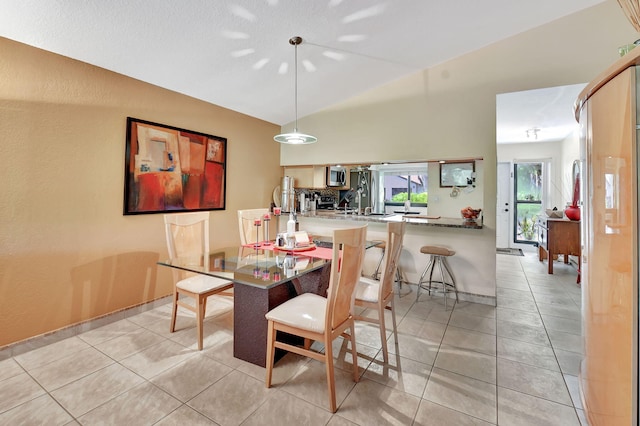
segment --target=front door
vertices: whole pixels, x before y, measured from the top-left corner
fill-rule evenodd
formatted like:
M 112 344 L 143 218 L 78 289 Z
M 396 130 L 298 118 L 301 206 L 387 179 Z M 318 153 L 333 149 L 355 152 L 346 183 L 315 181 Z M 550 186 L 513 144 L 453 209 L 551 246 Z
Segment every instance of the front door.
M 510 196 L 511 174 L 511 164 L 508 162 L 500 162 L 497 166 L 497 195 L 496 218 L 496 248 L 509 248 L 510 234 Z

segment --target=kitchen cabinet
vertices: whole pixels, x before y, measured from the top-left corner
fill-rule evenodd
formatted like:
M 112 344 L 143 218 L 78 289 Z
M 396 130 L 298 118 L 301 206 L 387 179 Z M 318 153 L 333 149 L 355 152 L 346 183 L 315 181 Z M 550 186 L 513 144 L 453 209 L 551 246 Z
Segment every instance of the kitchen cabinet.
M 294 188 L 323 189 L 326 187 L 326 166 L 291 166 L 284 168 L 284 176 L 290 176 L 294 178 Z

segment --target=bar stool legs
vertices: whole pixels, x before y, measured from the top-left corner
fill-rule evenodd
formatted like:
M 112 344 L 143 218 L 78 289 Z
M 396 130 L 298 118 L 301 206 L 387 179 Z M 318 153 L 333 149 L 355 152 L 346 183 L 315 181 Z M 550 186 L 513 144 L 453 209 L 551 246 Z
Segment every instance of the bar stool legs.
M 383 261 L 386 248 L 386 241 L 381 241 L 374 247 L 381 248 L 381 255 L 376 267 L 374 271 L 370 277 L 375 280 L 379 280 L 381 266 Z M 399 264 L 396 269 L 396 280 L 398 284 L 398 294 L 402 290 L 402 286 L 403 280 L 401 269 Z
M 424 254 L 429 254 L 430 258 L 429 262 L 425 268 L 418 282 L 416 300 L 418 301 L 421 289 L 428 290 L 429 295 L 431 295 L 432 287 L 433 283 L 442 284 L 442 289 L 432 291 L 442 291 L 444 295 L 445 311 L 447 307 L 447 292 L 451 291 L 455 292 L 456 302 L 458 301 L 458 294 L 455 279 L 448 263 L 447 258 L 454 255 L 455 251 L 443 247 L 435 246 L 424 246 L 419 250 Z M 433 276 L 437 266 L 440 274 L 441 280 L 433 280 Z M 425 278 L 428 272 L 429 275 L 428 280 L 428 285 L 425 285 L 427 281 Z

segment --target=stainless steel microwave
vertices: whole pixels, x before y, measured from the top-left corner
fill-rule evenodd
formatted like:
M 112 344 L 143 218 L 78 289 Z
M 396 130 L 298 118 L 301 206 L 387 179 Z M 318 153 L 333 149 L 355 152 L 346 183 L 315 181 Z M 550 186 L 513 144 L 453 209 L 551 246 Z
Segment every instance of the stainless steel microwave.
M 346 168 L 341 166 L 328 166 L 327 169 L 327 186 L 332 187 L 344 187 L 346 184 Z

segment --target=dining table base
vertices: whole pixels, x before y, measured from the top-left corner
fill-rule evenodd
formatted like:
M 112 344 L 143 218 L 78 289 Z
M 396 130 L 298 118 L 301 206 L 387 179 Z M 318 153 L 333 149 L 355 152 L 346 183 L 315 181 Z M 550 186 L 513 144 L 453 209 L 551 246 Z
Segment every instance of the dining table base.
M 263 288 L 242 284 L 234 284 L 234 357 L 262 367 L 266 367 L 267 327 L 268 323 L 265 317 L 266 313 L 272 309 L 300 294 L 309 292 L 325 296 L 328 287 L 330 272 L 330 264 L 326 264 L 322 268 L 308 273 L 300 277 L 294 277 L 288 281 L 270 288 Z M 296 344 L 300 343 L 299 338 L 278 334 L 278 340 Z M 285 355 L 286 351 L 277 349 L 275 359 L 276 361 Z

